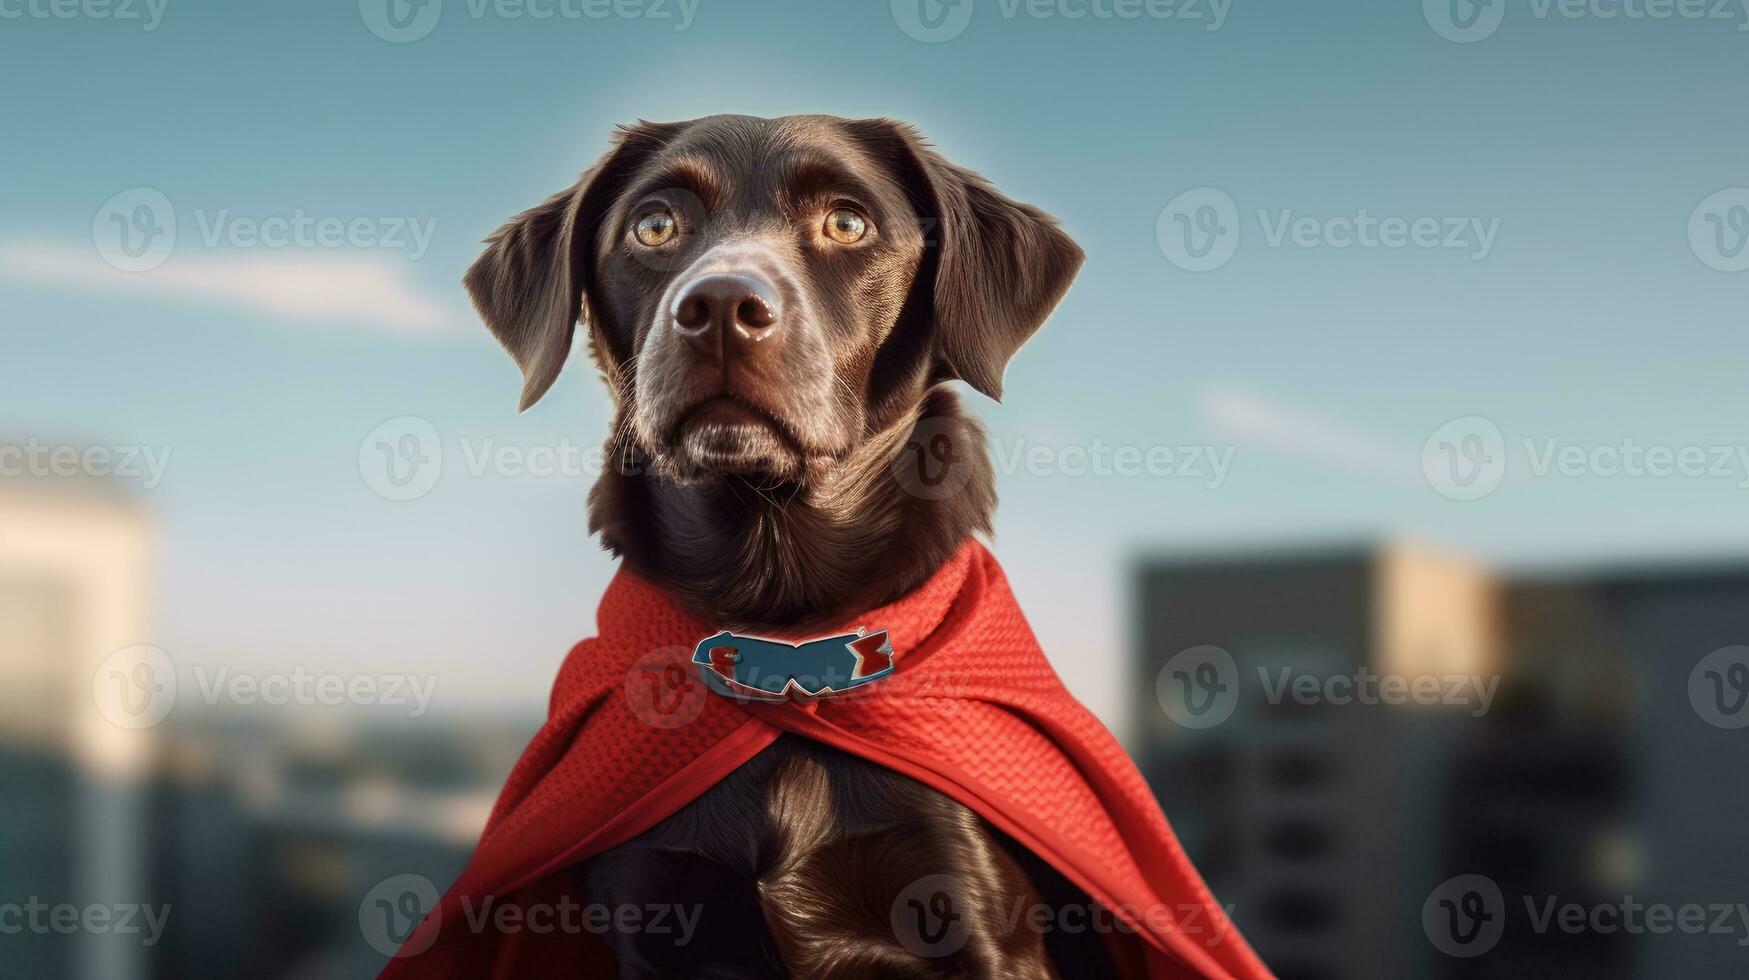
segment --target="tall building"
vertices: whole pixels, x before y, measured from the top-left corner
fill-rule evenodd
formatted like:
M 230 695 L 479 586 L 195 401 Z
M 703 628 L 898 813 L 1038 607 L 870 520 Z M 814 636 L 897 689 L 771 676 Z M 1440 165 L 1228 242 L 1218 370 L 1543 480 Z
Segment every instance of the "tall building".
M 0 480 L 0 781 L 8 796 L 0 812 L 0 903 L 109 908 L 152 901 L 144 890 L 143 795 L 156 743 L 150 727 L 115 723 L 95 685 L 105 667 L 123 672 L 122 682 L 162 682 L 133 670 L 153 667 L 125 651 L 145 641 L 150 525 L 137 505 L 103 482 Z M 147 951 L 141 937 L 112 929 L 79 929 L 67 934 L 40 919 L 5 940 L 9 973 L 37 977 L 80 976 L 132 980 L 145 976 Z
M 1635 772 L 1643 771 L 1649 729 L 1694 720 L 1666 703 L 1653 723 L 1633 721 L 1634 650 L 1651 650 L 1672 624 L 1652 622 L 1621 585 L 1507 582 L 1463 561 L 1395 545 L 1296 553 L 1205 556 L 1147 562 L 1139 571 L 1136 741 L 1144 771 L 1217 896 L 1284 980 L 1353 977 L 1609 977 L 1635 974 L 1637 954 L 1622 938 L 1530 929 L 1522 898 L 1548 895 L 1591 905 L 1638 883 Z M 1452 954 L 1433 941 L 1441 885 L 1461 875 L 1481 875 L 1502 892 L 1485 913 L 1513 923 L 1499 938 Z
M 1566 746 L 1578 758 L 1537 787 L 1543 797 L 1563 791 L 1588 803 L 1564 814 L 1572 847 L 1535 867 L 1557 867 L 1561 860 L 1592 867 L 1592 891 L 1606 901 L 1702 909 L 1708 927 L 1693 935 L 1680 930 L 1588 935 L 1570 948 L 1620 948 L 1634 978 L 1741 976 L 1749 962 L 1749 924 L 1738 910 L 1749 898 L 1749 820 L 1743 816 L 1749 776 L 1749 562 L 1603 568 L 1537 576 L 1514 584 L 1510 594 L 1514 661 L 1539 681 L 1523 687 L 1538 692 L 1540 731 L 1556 733 L 1546 744 Z M 1526 961 L 1542 976 L 1569 976 L 1546 968 L 1549 957 Z M 1626 761 L 1620 771 L 1599 765 L 1608 754 Z M 1728 909 L 1739 921 L 1719 923 L 1720 909 Z M 1519 756 L 1517 743 L 1507 742 L 1501 755 Z M 1619 782 L 1619 794 L 1600 791 Z
M 355 718 L 254 719 L 233 714 L 180 724 L 166 734 L 164 777 L 152 796 L 153 891 L 173 902 L 181 918 L 157 953 L 156 977 L 173 978 L 372 976 L 388 959 L 380 944 L 404 937 L 373 918 L 377 910 L 363 907 L 379 882 L 418 875 L 440 890 L 458 874 L 482 829 L 500 784 L 538 720 L 448 719 L 433 723 L 364 726 Z
M 417 723 L 365 725 L 366 716 L 339 710 L 226 711 L 200 701 L 199 682 L 181 685 L 170 653 L 153 647 L 148 614 L 152 526 L 139 500 L 103 479 L 0 479 L 0 824 L 0 976 L 110 980 L 251 976 L 369 976 L 384 964 L 382 928 L 366 928 L 360 905 L 382 881 L 415 875 L 442 889 L 461 870 L 504 778 L 541 718 L 426 718 Z M 137 927 L 147 906 L 165 927 L 161 932 L 113 928 L 124 915 Z

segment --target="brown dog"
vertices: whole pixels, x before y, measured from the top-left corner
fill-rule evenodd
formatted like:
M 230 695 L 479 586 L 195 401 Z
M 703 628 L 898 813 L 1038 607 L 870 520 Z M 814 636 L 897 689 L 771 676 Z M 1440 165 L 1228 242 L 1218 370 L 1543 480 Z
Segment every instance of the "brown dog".
M 702 618 L 732 629 L 801 629 L 897 599 L 929 577 L 969 535 L 989 531 L 995 491 L 981 430 L 942 383 L 954 379 L 997 398 L 1006 361 L 1037 330 L 1071 282 L 1083 255 L 1048 215 L 1002 196 L 980 177 L 939 157 L 908 127 L 881 119 L 719 117 L 622 128 L 610 153 L 571 187 L 505 224 L 465 279 L 481 316 L 524 371 L 523 408 L 542 397 L 566 363 L 578 319 L 586 324 L 589 350 L 617 399 L 609 468 L 590 494 L 591 529 L 639 574 L 665 587 Z M 684 949 L 657 935 L 610 936 L 623 977 L 865 977 L 1110 975 L 1098 942 L 1033 932 L 1008 920 L 1021 901 L 1071 901 L 1072 887 L 956 802 L 877 766 L 787 737 L 668 821 L 578 870 L 592 902 L 704 905 L 699 933 Z M 908 882 L 943 871 L 972 886 L 952 898 L 972 937 L 953 957 L 919 957 L 891 935 L 886 908 Z M 920 422 L 933 446 L 946 439 L 957 493 L 911 493 L 900 454 L 920 451 Z

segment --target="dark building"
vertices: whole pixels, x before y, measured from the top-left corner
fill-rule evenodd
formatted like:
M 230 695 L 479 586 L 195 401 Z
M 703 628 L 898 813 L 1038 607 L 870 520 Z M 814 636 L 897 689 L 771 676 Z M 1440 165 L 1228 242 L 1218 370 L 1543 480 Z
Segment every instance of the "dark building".
M 1628 768 L 1625 834 L 1591 833 L 1584 852 L 1611 885 L 1608 901 L 1703 909 L 1707 927 L 1693 934 L 1679 930 L 1590 937 L 1593 942 L 1626 945 L 1632 977 L 1733 977 L 1749 972 L 1749 835 L 1749 645 L 1749 570 L 1741 565 L 1612 568 L 1569 576 L 1542 575 L 1511 590 L 1520 622 L 1537 622 L 1538 629 L 1520 628 L 1514 656 L 1519 663 L 1535 663 L 1551 706 L 1544 713 L 1569 744 L 1618 746 Z M 1569 770 L 1562 782 L 1579 789 L 1589 784 Z M 1550 608 L 1564 610 L 1564 621 L 1549 624 Z M 1576 826 L 1595 826 L 1598 818 L 1588 811 Z
M 1283 979 L 1332 977 L 1646 978 L 1742 975 L 1749 923 L 1696 935 L 1634 927 L 1568 929 L 1542 917 L 1550 907 L 1735 906 L 1749 897 L 1749 827 L 1740 810 L 1749 764 L 1749 660 L 1749 626 L 1749 572 L 1649 569 L 1503 578 L 1416 550 L 1391 546 L 1150 561 L 1139 568 L 1135 743 L 1144 770 L 1211 886 Z M 1479 687 L 1424 699 L 1361 696 L 1368 675 L 1403 678 L 1471 676 L 1496 685 L 1484 709 Z M 1481 876 L 1498 894 L 1468 887 L 1467 876 Z
M 154 960 L 157 975 L 168 978 L 372 976 L 387 962 L 376 944 L 404 938 L 366 918 L 373 887 L 393 879 L 417 875 L 441 891 L 462 870 L 503 778 L 537 723 L 496 720 L 422 720 L 416 724 L 361 726 L 353 724 L 246 724 L 233 719 L 168 733 L 165 770 L 152 798 L 152 890 L 174 904 L 181 919 Z

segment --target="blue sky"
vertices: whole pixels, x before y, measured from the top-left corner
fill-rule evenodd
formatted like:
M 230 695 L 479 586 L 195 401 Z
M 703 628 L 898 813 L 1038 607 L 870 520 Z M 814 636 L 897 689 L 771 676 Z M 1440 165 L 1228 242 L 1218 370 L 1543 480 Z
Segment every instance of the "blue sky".
M 167 447 L 163 481 L 143 495 L 161 527 L 154 641 L 186 663 L 250 662 L 341 670 L 442 670 L 436 708 L 536 704 L 569 642 L 587 633 L 611 563 L 583 533 L 585 477 L 470 476 L 463 455 L 484 445 L 593 446 L 605 431 L 606 399 L 582 362 L 536 410 L 517 416 L 515 369 L 474 320 L 456 281 L 501 219 L 567 184 L 600 153 L 612 124 L 723 112 L 889 115 L 915 122 L 945 153 L 1058 216 L 1089 253 L 1083 275 L 1049 324 L 1009 368 L 1007 405 L 975 399 L 1002 451 L 1103 445 L 1169 449 L 1174 460 L 1227 458 L 1225 475 L 1066 475 L 1077 456 L 1053 456 L 1053 472 L 1004 472 L 996 549 L 1067 681 L 1104 715 L 1119 721 L 1129 562 L 1162 549 L 1406 535 L 1504 565 L 1732 555 L 1749 542 L 1748 384 L 1749 272 L 1731 271 L 1749 179 L 1749 13 L 1716 7 L 1734 20 L 1609 16 L 1614 0 L 1576 11 L 1510 2 L 1493 34 L 1468 44 L 1438 34 L 1439 5 L 1365 0 L 1337 5 L 1233 0 L 1215 31 L 1210 0 L 1170 17 L 1100 17 L 1114 3 L 973 1 L 961 34 L 928 44 L 901 30 L 907 3 L 698 2 L 684 31 L 677 1 L 624 5 L 669 17 L 552 17 L 446 0 L 428 36 L 394 44 L 372 33 L 358 3 L 238 4 L 168 0 L 159 22 L 47 14 L 46 0 L 0 0 L 0 130 L 0 329 L 4 332 L 0 435 L 51 444 Z M 428 420 L 446 455 L 436 486 L 414 501 L 384 500 L 360 474 L 360 442 L 387 418 Z M 178 224 L 173 251 L 150 272 L 117 273 L 96 247 L 107 201 L 137 187 L 162 193 Z M 1232 201 L 1237 250 L 1213 271 L 1188 271 L 1168 257 L 1169 201 L 1208 187 Z M 1430 485 L 1422 450 L 1449 420 L 1474 418 L 1450 442 L 1503 457 L 1504 479 L 1480 499 L 1457 500 Z M 397 223 L 430 230 L 427 247 L 259 243 L 249 228 L 301 215 L 395 239 Z M 1334 247 L 1363 216 L 1460 229 L 1459 247 Z M 1702 452 L 1707 472 L 1629 477 L 1609 468 L 1624 445 Z M 1572 449 L 1579 465 L 1539 469 L 1539 457 Z M 1716 254 L 1690 242 L 1690 226 L 1721 236 Z

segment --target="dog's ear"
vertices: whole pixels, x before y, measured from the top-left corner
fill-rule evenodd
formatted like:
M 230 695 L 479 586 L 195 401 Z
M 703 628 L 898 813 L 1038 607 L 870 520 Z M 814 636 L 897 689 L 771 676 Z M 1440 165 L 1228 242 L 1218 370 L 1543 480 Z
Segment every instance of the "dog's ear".
M 610 151 L 572 186 L 508 221 L 486 240 L 487 249 L 466 272 L 463 281 L 482 320 L 514 359 L 525 377 L 519 408 L 524 411 L 537 402 L 553 384 L 568 358 L 576 323 L 585 313 L 595 228 L 629 173 L 678 130 L 678 126 L 642 122 L 617 130 Z
M 1071 283 L 1085 255 L 1050 215 L 1002 195 L 981 176 L 942 158 L 908 125 L 878 118 L 851 124 L 867 147 L 894 166 L 924 224 L 925 254 L 918 285 L 932 290 L 938 377 L 958 378 L 993 399 L 1000 400 L 1004 368 L 1011 357 L 1041 326 Z

